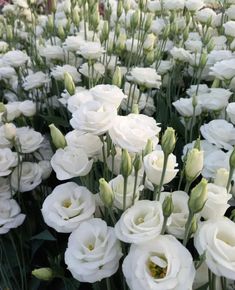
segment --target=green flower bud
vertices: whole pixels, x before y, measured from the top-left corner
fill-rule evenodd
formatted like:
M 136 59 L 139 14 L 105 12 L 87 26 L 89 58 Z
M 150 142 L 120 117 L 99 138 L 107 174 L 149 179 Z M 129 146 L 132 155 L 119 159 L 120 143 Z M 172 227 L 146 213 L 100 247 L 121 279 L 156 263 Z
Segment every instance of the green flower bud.
M 188 38 L 189 34 L 189 27 L 187 26 L 184 31 L 183 34 L 183 39 L 185 42 Z
M 68 34 L 71 28 L 71 19 L 69 18 L 68 17 L 67 22 L 65 28 L 65 29 L 67 32 Z
M 197 138 L 194 144 L 194 148 L 199 150 L 200 152 L 201 150 L 201 145 L 200 138 L 201 137 Z
M 54 27 L 54 20 L 52 15 L 49 15 L 48 18 L 47 24 L 47 28 L 49 32 L 52 32 Z
M 104 21 L 101 34 L 101 42 L 103 42 L 107 40 L 109 35 L 109 26 L 108 21 Z
M 70 95 L 74 95 L 75 93 L 75 86 L 72 76 L 67 72 L 65 72 L 64 75 L 64 82 L 65 88 L 68 92 Z
M 146 64 L 148 65 L 152 65 L 155 59 L 155 55 L 154 50 L 150 51 L 149 51 L 146 56 Z
M 125 149 L 124 148 L 122 152 L 121 163 L 121 167 L 120 171 L 122 176 L 125 178 L 126 178 L 131 174 L 132 170 L 132 161 L 130 156 L 127 150 Z
M 165 131 L 162 137 L 162 139 L 161 143 L 162 149 L 165 155 L 170 155 L 174 150 L 176 142 L 175 130 L 171 127 L 168 127 Z
M 5 113 L 7 110 L 5 106 L 1 101 L 0 103 L 0 113 Z
M 205 67 L 205 66 L 207 62 L 208 56 L 206 52 L 203 52 L 201 58 L 200 65 L 202 68 Z
M 114 199 L 114 195 L 113 191 L 111 187 L 106 181 L 104 178 L 100 178 L 99 181 L 99 185 L 100 197 L 106 207 L 111 207 L 113 203 Z
M 136 10 L 131 17 L 130 24 L 131 30 L 135 30 L 139 25 L 140 19 L 140 11 L 138 10 Z
M 126 45 L 126 34 L 122 33 L 118 36 L 118 37 L 116 45 L 116 49 L 118 53 L 120 53 L 125 49 Z
M 115 85 L 120 88 L 122 83 L 122 75 L 121 70 L 119 66 L 117 66 L 114 72 L 112 80 L 112 84 Z
M 91 19 L 91 23 L 92 27 L 96 30 L 100 22 L 100 17 L 99 10 L 97 9 L 95 9 L 94 13 L 92 15 Z
M 51 268 L 38 268 L 40 269 L 36 269 L 32 271 L 32 275 L 38 279 L 40 280 L 47 281 L 52 280 L 54 276 L 53 271 Z
M 203 163 L 204 157 L 203 151 L 201 151 L 195 148 L 194 148 L 188 152 L 187 157 L 185 169 L 185 173 L 186 179 L 188 182 L 192 182 L 194 180 L 199 176 L 201 172 L 203 167 Z
M 188 205 L 190 212 L 193 214 L 199 213 L 203 208 L 207 200 L 207 180 L 203 178 L 199 184 L 198 184 L 191 190 L 191 194 L 189 198 Z
M 67 144 L 66 140 L 64 136 L 61 132 L 54 124 L 50 124 L 49 127 L 50 128 L 50 132 L 53 144 L 55 145 L 56 149 L 62 148 L 62 149 L 66 147 L 67 145 Z
M 60 24 L 58 26 L 58 35 L 60 39 L 64 40 L 65 38 L 65 34 L 63 26 Z
M 162 207 L 163 211 L 163 215 L 165 218 L 169 218 L 172 213 L 174 209 L 173 201 L 172 199 L 172 195 L 168 195 L 170 196 L 166 196 L 163 202 Z
M 235 146 L 230 156 L 230 160 L 229 161 L 230 167 L 234 169 L 235 167 Z
M 50 4 L 51 2 L 51 12 L 54 13 L 56 12 L 57 2 L 56 0 L 51 0 Z
M 5 123 L 3 126 L 4 132 L 6 139 L 7 139 L 11 141 L 15 139 L 16 135 L 16 128 L 14 124 L 12 123 Z
M 217 79 L 218 78 L 215 78 L 212 84 L 212 88 L 220 88 L 221 86 L 221 80 Z
M 214 180 L 214 184 L 215 184 L 219 186 L 227 188 L 226 187 L 228 182 L 229 176 L 229 171 L 227 169 L 223 168 L 219 168 L 216 173 L 216 176 Z
M 151 139 L 148 139 L 147 143 L 143 152 L 143 157 L 149 154 L 153 151 L 153 143 Z
M 6 37 L 8 41 L 12 41 L 13 39 L 13 30 L 11 25 L 7 25 L 6 30 Z
M 198 228 L 198 224 L 197 217 L 194 215 L 191 222 L 189 233 L 189 237 L 190 237 L 196 232 Z
M 117 18 L 118 20 L 121 16 L 123 11 L 123 4 L 121 0 L 118 0 L 117 11 Z
M 133 104 L 132 108 L 131 113 L 135 114 L 139 114 L 139 108 L 138 104 Z
M 130 1 L 131 0 L 125 0 L 123 4 L 124 9 L 126 14 L 127 14 L 127 13 L 130 9 L 131 6 Z
M 136 153 L 135 158 L 133 162 L 133 166 L 136 173 L 137 172 L 141 169 L 142 165 L 142 159 L 140 155 L 141 154 L 137 154 Z
M 72 12 L 72 19 L 75 26 L 78 27 L 80 22 L 80 18 L 79 14 L 78 9 L 73 9 Z
M 166 25 L 166 26 L 163 33 L 163 40 L 169 39 L 168 38 L 168 37 L 170 33 L 170 25 Z

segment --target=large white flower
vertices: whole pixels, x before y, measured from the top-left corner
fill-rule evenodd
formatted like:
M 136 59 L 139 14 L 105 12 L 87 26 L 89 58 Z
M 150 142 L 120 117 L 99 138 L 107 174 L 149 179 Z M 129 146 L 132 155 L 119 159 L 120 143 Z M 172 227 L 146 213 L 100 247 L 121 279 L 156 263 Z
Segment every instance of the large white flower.
M 95 42 L 87 41 L 80 45 L 80 46 L 79 50 L 76 52 L 83 56 L 83 58 L 88 59 L 92 59 L 92 60 L 100 58 L 104 52 L 104 50 L 99 42 Z
M 12 170 L 12 168 L 16 166 L 17 164 L 17 155 L 16 153 L 11 151 L 11 149 L 7 148 L 0 148 L 0 176 L 6 176 L 10 174 Z
M 184 4 L 185 0 L 164 0 L 163 3 L 163 7 L 167 10 L 175 10 L 182 9 L 184 8 Z
M 156 138 L 160 130 L 155 120 L 151 117 L 141 114 L 130 114 L 126 116 L 117 116 L 114 121 L 113 125 L 109 131 L 110 136 L 114 144 L 115 144 L 122 148 L 134 153 L 141 152 L 145 147 L 147 143 L 148 139 L 152 139 Z
M 144 290 L 148 289 L 157 290 L 191 290 L 195 274 L 195 270 L 192 258 L 188 250 L 175 238 L 169 235 L 165 235 L 163 236 L 159 236 L 153 240 L 139 245 L 132 245 L 128 254 L 123 263 L 123 272 L 130 290 Z
M 218 79 L 223 80 L 231 80 L 235 75 L 235 66 L 234 68 L 235 63 L 235 59 L 224 59 L 226 60 L 219 61 L 214 64 L 215 65 L 210 68 L 210 75 L 211 75 Z
M 103 104 L 97 101 L 90 101 L 81 105 L 78 110 L 77 110 L 73 113 L 72 118 L 70 121 L 70 123 L 74 129 L 78 129 L 78 130 L 90 133 L 97 135 L 101 135 L 107 132 L 112 125 L 113 121 L 113 120 L 117 114 L 117 110 L 116 109 L 113 105 Z
M 28 91 L 34 89 L 39 88 L 48 84 L 49 84 L 50 80 L 48 76 L 49 75 L 47 75 L 41 71 L 38 71 L 38 72 L 30 74 L 26 77 L 23 84 L 23 88 Z
M 225 217 L 222 217 L 218 219 L 212 219 L 202 223 L 199 228 L 195 235 L 194 239 L 194 243 L 197 250 L 200 255 L 206 253 L 206 263 L 209 269 L 216 275 L 225 277 L 229 279 L 234 279 L 235 275 L 235 250 L 234 252 L 235 244 L 235 223 Z
M 49 226 L 53 228 L 58 232 L 69 233 L 76 229 L 81 222 L 88 219 L 92 218 L 95 211 L 95 200 L 91 192 L 87 188 L 80 186 L 73 182 L 68 182 L 57 186 L 52 192 L 44 201 L 42 208 L 42 212 L 45 223 Z
M 157 201 L 142 200 L 138 201 L 131 207 L 124 212 L 119 220 L 115 226 L 115 232 L 117 237 L 124 242 L 138 244 L 146 242 L 152 240 L 156 237 L 160 235 L 162 228 L 164 218 L 163 216 L 161 203 Z
M 120 243 L 115 236 L 114 229 L 107 226 L 106 222 L 100 219 L 95 218 L 81 223 L 77 229 L 73 231 L 69 238 L 68 247 L 65 253 L 65 262 L 67 265 L 74 278 L 82 282 L 86 282 L 93 283 L 101 280 L 104 278 L 112 276 L 118 269 L 119 265 L 119 261 L 122 255 Z
M 42 182 L 42 173 L 41 168 L 37 163 L 29 162 L 22 162 L 19 166 L 15 168 L 11 176 L 11 184 L 13 189 L 20 192 L 25 192 L 33 190 L 36 187 Z
M 156 185 L 160 185 L 160 182 L 163 170 L 164 154 L 162 150 L 157 150 L 153 151 L 144 157 L 144 166 L 146 174 L 146 175 L 151 182 Z M 166 168 L 166 172 L 163 180 L 163 184 L 166 184 L 170 182 L 176 175 L 178 171 L 177 167 L 176 156 L 172 154 L 170 154 L 168 158 L 167 166 Z
M 56 173 L 57 178 L 60 180 L 64 180 L 80 176 L 84 176 L 88 174 L 92 168 L 93 160 L 89 160 L 87 155 L 85 151 L 84 150 L 80 148 L 76 148 L 71 146 L 68 146 L 63 149 L 58 149 L 51 159 L 51 165 L 53 169 Z
M 233 148 L 234 143 L 235 145 L 235 129 L 232 124 L 231 124 L 225 120 L 221 119 L 215 119 L 217 120 L 213 120 L 207 124 L 204 124 L 200 129 L 202 136 L 209 142 L 216 145 L 218 148 L 222 148 L 228 150 L 234 149 Z
M 195 113 L 194 111 L 193 102 L 193 98 L 180 98 L 180 99 L 172 103 L 172 104 L 176 109 L 181 116 L 186 117 L 192 117 L 194 113 L 196 117 L 202 113 L 202 108 L 200 104 L 197 104 L 195 108 Z
M 22 128 L 17 128 L 16 133 L 17 138 L 20 146 L 19 151 L 23 153 L 30 153 L 35 151 L 40 148 L 44 138 L 43 137 L 41 134 L 42 133 L 37 132 L 33 129 L 28 127 L 20 127 Z
M 26 101 L 20 102 L 19 106 L 19 110 L 23 115 L 27 117 L 31 117 L 35 115 L 36 111 L 36 103 L 33 103 L 35 102 L 28 100 L 24 100 Z
M 51 69 L 51 75 L 57 80 L 62 81 L 64 80 L 64 76 L 65 72 L 68 72 L 71 76 L 72 77 L 74 82 L 76 83 L 81 81 L 80 75 L 77 70 L 76 67 L 66 64 L 62 66 L 60 66 L 58 65 Z
M 67 101 L 68 106 L 68 110 L 72 113 L 73 113 L 83 104 L 90 101 L 93 101 L 94 99 L 90 91 L 86 90 L 82 90 L 69 97 Z
M 21 214 L 21 210 L 19 206 L 15 200 L 13 199 L 5 199 L 0 198 L 0 235 L 9 232 L 9 230 L 13 228 L 17 228 L 19 226 L 23 223 L 26 216 L 23 214 Z
M 235 37 L 235 21 L 229 21 L 223 24 L 225 36 L 226 35 L 231 37 Z
M 15 68 L 17 68 L 24 65 L 28 60 L 29 62 L 29 56 L 23 52 L 19 50 L 14 50 L 16 51 L 10 51 L 6 53 L 3 57 L 3 62 L 7 65 L 11 66 Z
M 234 125 L 235 123 L 235 102 L 231 102 L 233 103 L 229 103 L 226 109 L 226 111 L 230 119 L 230 120 Z
M 156 70 L 152 68 L 138 67 L 136 67 L 131 70 L 129 75 L 127 75 L 128 82 L 129 81 L 133 82 L 141 86 L 149 88 L 160 88 L 161 84 L 161 76 L 157 74 Z
M 39 54 L 43 57 L 45 57 L 47 61 L 58 60 L 63 60 L 64 58 L 64 51 L 62 47 L 54 45 L 47 45 L 44 47 L 39 47 Z

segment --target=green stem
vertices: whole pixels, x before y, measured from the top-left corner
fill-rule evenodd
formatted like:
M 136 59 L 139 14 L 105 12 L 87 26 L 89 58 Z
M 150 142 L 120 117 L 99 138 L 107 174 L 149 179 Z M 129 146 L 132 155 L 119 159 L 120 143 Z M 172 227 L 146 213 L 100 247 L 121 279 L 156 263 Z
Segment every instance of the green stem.
M 229 176 L 226 188 L 228 193 L 229 193 L 229 191 L 232 179 L 234 172 L 234 170 L 235 168 L 234 168 L 230 166 Z
M 160 181 L 160 184 L 159 184 L 157 193 L 155 193 L 154 191 L 154 200 L 156 200 L 156 196 L 158 201 L 160 200 L 160 195 L 163 184 L 166 171 L 168 159 L 169 155 L 168 154 L 164 154 L 164 158 L 163 169 Z M 157 194 L 157 197 L 156 195 Z
M 114 225 L 118 222 L 117 221 L 111 208 L 108 208 L 108 212 L 114 226 L 116 226 Z
M 107 290 L 112 290 L 111 286 L 111 282 L 109 278 L 106 278 L 106 284 Z
M 138 171 L 135 171 L 135 178 L 134 183 L 133 194 L 132 201 L 132 205 L 134 205 L 135 200 L 136 196 L 136 192 L 138 177 Z
M 123 198 L 123 211 L 127 210 L 126 209 L 126 199 L 127 191 L 128 177 L 124 177 L 124 183 Z
M 185 227 L 185 233 L 183 243 L 184 246 L 186 247 L 189 237 L 191 225 L 193 219 L 193 215 L 190 211 Z
M 164 220 L 161 232 L 161 235 L 164 235 L 166 228 L 168 217 L 164 217 Z
M 195 121 L 195 116 L 196 118 L 195 114 L 196 108 L 197 107 L 193 106 L 193 115 L 191 120 L 190 129 L 190 137 L 189 142 L 192 142 L 193 133 L 193 129 Z
M 189 193 L 190 185 L 191 187 L 191 182 L 189 181 L 187 181 L 185 187 L 184 191 L 187 193 Z

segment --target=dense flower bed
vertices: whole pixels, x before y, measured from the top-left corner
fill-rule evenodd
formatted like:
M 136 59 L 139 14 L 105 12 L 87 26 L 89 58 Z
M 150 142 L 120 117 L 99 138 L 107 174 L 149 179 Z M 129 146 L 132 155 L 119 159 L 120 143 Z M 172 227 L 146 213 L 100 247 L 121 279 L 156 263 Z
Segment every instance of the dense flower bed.
M 0 15 L 0 154 L 0 286 L 2 290 L 70 289 L 190 290 L 194 289 L 225 290 L 235 289 L 235 212 L 234 208 L 235 128 L 235 1 L 181 0 L 108 0 L 101 3 L 97 0 L 65 0 L 58 2 L 51 0 L 50 5 L 23 0 L 13 0 L 13 4 L 5 4 Z

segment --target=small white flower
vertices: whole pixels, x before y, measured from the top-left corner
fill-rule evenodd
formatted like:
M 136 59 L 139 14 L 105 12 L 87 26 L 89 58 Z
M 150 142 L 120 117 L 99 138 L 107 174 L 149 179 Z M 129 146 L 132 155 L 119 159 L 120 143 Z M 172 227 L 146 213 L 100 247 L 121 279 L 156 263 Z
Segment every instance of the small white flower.
M 83 104 L 87 102 L 92 101 L 94 100 L 92 94 L 87 90 L 83 90 L 78 92 L 77 92 L 73 95 L 68 98 L 67 102 L 68 106 L 68 110 L 72 113 L 73 113 Z
M 229 21 L 223 24 L 223 25 L 225 32 L 224 31 L 225 35 L 232 37 L 235 37 L 235 21 Z
M 42 133 L 36 132 L 34 129 L 27 127 L 16 128 L 16 134 L 18 142 L 19 142 L 20 148 L 19 147 L 20 152 L 25 153 L 30 153 L 35 151 L 40 148 L 44 138 L 43 137 L 41 134 Z
M 27 117 L 31 117 L 35 115 L 36 113 L 36 103 L 33 103 L 35 102 L 28 100 L 26 100 L 22 102 L 19 105 L 19 109 L 22 114 Z
M 156 70 L 152 68 L 150 68 L 134 67 L 127 76 L 128 81 L 134 82 L 135 83 L 141 86 L 149 88 L 160 88 L 161 84 L 161 76 L 157 74 Z
M 12 168 L 16 166 L 17 164 L 17 155 L 16 153 L 11 151 L 11 149 L 7 148 L 4 148 L 0 149 L 0 176 L 5 176 L 9 175 L 12 171 Z
M 51 69 L 51 74 L 56 80 L 63 81 L 64 79 L 64 73 L 67 72 L 70 74 L 73 79 L 74 83 L 77 83 L 81 81 L 80 75 L 77 70 L 76 67 L 66 64 L 67 65 L 60 66 L 58 65 Z
M 40 71 L 31 74 L 26 77 L 25 80 L 23 84 L 23 88 L 28 91 L 34 89 L 39 88 L 48 84 L 50 81 L 49 76 L 44 73 Z
M 99 42 L 95 42 L 87 41 L 80 45 L 79 51 L 78 49 L 77 53 L 83 56 L 83 58 L 88 59 L 92 59 L 92 60 L 100 58 L 104 52 L 104 50 Z
M 19 50 L 14 50 L 16 51 L 10 51 L 6 53 L 3 57 L 3 62 L 7 65 L 11 66 L 15 68 L 17 68 L 24 65 L 28 60 L 29 62 L 29 56 L 23 52 Z

